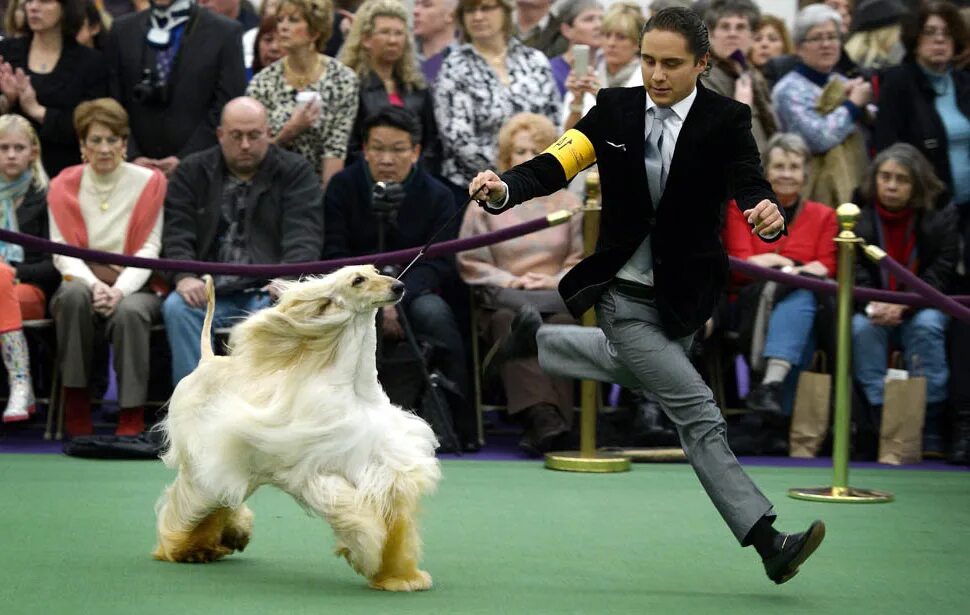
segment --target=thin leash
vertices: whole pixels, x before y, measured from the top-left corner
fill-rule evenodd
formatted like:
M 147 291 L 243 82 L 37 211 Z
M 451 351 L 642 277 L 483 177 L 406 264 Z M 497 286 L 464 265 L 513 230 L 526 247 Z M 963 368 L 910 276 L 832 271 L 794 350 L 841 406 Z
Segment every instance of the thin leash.
M 414 258 L 401 272 L 395 279 L 400 280 L 409 269 L 420 259 L 442 231 L 446 228 L 450 226 L 457 217 L 466 208 L 462 207 L 457 209 L 452 215 L 431 237 Z M 486 186 L 484 184 L 473 193 L 465 204 L 466 207 L 472 203 L 476 202 L 475 196 Z

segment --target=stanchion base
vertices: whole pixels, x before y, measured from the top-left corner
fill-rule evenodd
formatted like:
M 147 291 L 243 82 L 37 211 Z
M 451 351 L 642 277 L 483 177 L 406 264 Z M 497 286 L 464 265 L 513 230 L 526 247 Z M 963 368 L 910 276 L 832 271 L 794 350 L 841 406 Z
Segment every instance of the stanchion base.
M 894 501 L 894 495 L 890 492 L 849 487 L 818 487 L 814 488 L 797 488 L 789 489 L 788 494 L 791 498 L 810 501 L 841 503 L 886 503 Z
M 591 456 L 584 456 L 578 451 L 563 451 L 547 453 L 545 457 L 545 467 L 549 469 L 572 472 L 605 473 L 613 473 L 629 471 L 631 467 L 630 457 L 612 453 L 597 451 Z

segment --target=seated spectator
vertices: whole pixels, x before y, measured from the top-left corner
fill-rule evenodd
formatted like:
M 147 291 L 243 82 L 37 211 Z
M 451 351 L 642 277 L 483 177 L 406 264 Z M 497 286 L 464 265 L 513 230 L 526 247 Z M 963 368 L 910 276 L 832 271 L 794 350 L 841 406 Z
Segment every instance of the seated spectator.
M 531 235 L 457 254 L 459 270 L 463 280 L 478 291 L 479 304 L 484 310 L 482 325 L 486 338 L 493 343 L 506 335 L 517 308 L 524 304 L 537 305 L 547 323 L 576 324 L 562 303 L 557 290 L 558 281 L 583 257 L 582 217 L 577 213 L 569 222 Z M 499 373 L 506 394 L 508 414 L 523 423 L 524 433 L 519 445 L 526 453 L 536 456 L 553 448 L 563 434 L 569 433 L 573 417 L 573 381 L 548 375 L 540 369 L 537 357 L 504 362 Z M 510 118 L 500 131 L 497 167 L 502 172 L 539 154 L 557 138 L 557 128 L 546 118 L 537 114 L 523 113 Z M 581 204 L 577 197 L 565 190 L 546 197 L 537 198 L 517 206 L 511 216 L 491 216 L 478 206 L 466 209 L 459 237 L 470 237 L 517 225 L 558 211 L 576 208 Z
M 595 105 L 596 95 L 601 87 L 634 87 L 643 85 L 641 66 L 639 41 L 640 33 L 646 21 L 637 4 L 623 2 L 618 2 L 611 5 L 604 15 L 602 26 L 602 57 L 598 62 L 594 73 L 584 77 L 570 74 L 566 82 L 567 92 L 565 96 L 561 123 L 564 130 L 571 128 Z
M 845 45 L 844 51 L 862 70 L 877 71 L 900 63 L 903 58 L 903 47 L 900 42 L 901 19 L 908 13 L 900 0 L 863 0 L 856 9 L 853 19 L 853 30 Z
M 84 5 L 84 13 L 82 24 L 77 33 L 76 40 L 78 44 L 90 48 L 96 49 L 100 51 L 104 49 L 104 41 L 108 27 L 105 22 L 103 14 L 94 0 L 85 0 Z
M 560 55 L 567 50 L 568 42 L 560 30 L 561 21 L 557 11 L 553 11 L 554 0 L 515 0 L 514 23 L 514 34 L 517 39 L 527 46 L 539 50 L 550 58 Z
M 280 48 L 278 32 L 278 22 L 275 16 L 270 15 L 263 18 L 251 44 L 252 61 L 247 70 L 247 76 L 249 80 L 267 66 L 279 60 L 285 55 L 285 51 Z
M 27 344 L 22 329 L 22 320 L 44 318 L 46 299 L 59 280 L 50 255 L 29 250 L 15 244 L 0 241 L 0 352 L 8 376 L 8 401 L 2 416 L 3 423 L 27 420 L 34 410 L 34 397 Z M 40 162 L 40 143 L 29 122 L 19 115 L 0 115 L 0 229 L 48 238 L 46 194 L 48 179 Z
M 278 10 L 279 0 L 264 0 L 259 6 L 259 17 L 257 25 L 245 31 L 242 37 L 242 42 L 244 57 L 244 65 L 247 71 L 247 77 L 251 78 L 259 70 L 253 70 L 258 57 L 258 43 L 257 38 L 264 35 L 270 31 L 267 22 L 267 18 L 274 18 Z M 272 29 L 275 37 L 276 21 L 274 19 Z M 263 64 L 261 68 L 269 64 L 269 62 Z M 277 56 L 274 61 L 282 56 Z
M 558 8 L 561 21 L 560 30 L 570 44 L 565 53 L 550 59 L 550 64 L 560 95 L 564 97 L 567 91 L 565 83 L 574 63 L 573 46 L 581 44 L 589 47 L 588 66 L 590 72 L 595 70 L 597 55 L 603 41 L 602 33 L 603 5 L 597 0 L 563 0 Z
M 906 22 L 903 39 L 906 50 L 906 60 L 902 65 L 886 70 L 882 84 L 873 138 L 876 151 L 882 150 L 897 142 L 909 143 L 921 151 L 932 164 L 935 173 L 948 187 L 936 206 L 955 202 L 964 224 L 970 215 L 970 86 L 970 73 L 952 68 L 954 56 L 965 51 L 967 42 L 967 31 L 954 6 L 948 2 L 933 1 L 923 5 L 916 16 Z
M 836 11 L 841 19 L 840 31 L 844 38 L 852 31 L 853 25 L 853 12 L 855 0 L 823 0 L 822 3 Z M 806 3 L 802 2 L 803 7 Z
M 792 53 L 778 56 L 771 59 L 763 65 L 761 71 L 767 82 L 772 88 L 801 62 L 797 49 Z M 837 29 L 840 36 L 840 44 L 843 44 L 847 36 L 848 28 L 847 24 L 851 22 L 851 8 L 846 4 L 846 0 L 834 0 L 830 3 L 818 3 L 818 8 L 832 8 L 832 13 L 838 16 L 841 24 Z M 845 77 L 852 78 L 863 76 L 869 77 L 852 60 L 842 47 L 832 71 Z M 803 10 L 810 7 L 813 3 L 807 5 L 802 2 Z M 796 14 L 796 28 L 799 18 Z
M 107 73 L 101 52 L 76 44 L 76 36 L 83 20 L 83 5 L 81 0 L 58 0 L 54 2 L 38 2 L 31 10 L 32 19 L 28 21 L 29 31 L 25 37 L 0 40 L 0 113 L 16 112 L 28 118 L 39 136 L 42 147 L 42 163 L 49 176 L 54 176 L 66 167 L 81 162 L 78 144 L 72 123 L 72 112 L 81 101 L 107 95 Z
M 760 24 L 753 37 L 753 43 L 748 55 L 748 60 L 751 65 L 760 72 L 770 59 L 792 54 L 794 50 L 788 30 L 784 21 L 773 15 L 764 14 L 761 18 Z
M 422 126 L 420 165 L 433 176 L 440 174 L 441 145 L 439 140 L 431 93 L 416 61 L 407 27 L 407 12 L 398 0 L 367 0 L 358 10 L 341 55 L 341 61 L 355 72 L 360 81 L 359 100 L 355 124 L 350 137 L 347 162 L 351 163 L 361 156 L 363 120 L 387 105 L 403 107 L 415 114 Z
M 854 232 L 869 244 L 881 247 L 891 257 L 911 270 L 927 283 L 944 293 L 949 291 L 958 257 L 958 239 L 953 208 L 934 210 L 934 203 L 943 186 L 924 156 L 914 146 L 900 143 L 883 150 L 873 161 L 860 188 L 858 202 L 864 209 Z M 871 301 L 853 316 L 853 372 L 869 404 L 877 413 L 881 411 L 887 360 L 891 348 L 900 347 L 904 353 L 905 368 L 927 378 L 927 402 L 923 450 L 932 453 L 943 453 L 943 413 L 949 375 L 945 347 L 945 332 L 949 318 L 939 310 Z M 859 258 L 857 269 L 857 285 L 894 291 L 908 290 L 893 276 L 889 276 L 868 259 Z
M 67 431 L 70 437 L 92 433 L 89 384 L 95 339 L 106 336 L 113 348 L 118 385 L 120 417 L 116 435 L 136 435 L 144 429 L 144 412 L 149 376 L 149 340 L 151 325 L 158 320 L 161 299 L 149 286 L 151 270 L 90 263 L 74 257 L 54 255 L 53 261 L 63 280 L 49 305 L 55 321 Z M 128 133 L 128 114 L 115 100 L 103 98 L 81 103 L 73 114 L 85 164 L 69 167 L 52 180 L 48 196 L 51 241 L 85 248 L 147 258 L 157 258 L 160 252 L 166 179 L 160 171 L 124 162 Z
M 422 72 L 428 84 L 433 86 L 445 58 L 455 45 L 457 28 L 456 21 L 456 11 L 458 0 L 416 0 L 414 5 L 413 20 L 413 31 Z
M 771 94 L 760 71 L 748 69 L 747 55 L 752 45 L 752 33 L 758 28 L 761 17 L 760 10 L 751 0 L 715 0 L 705 14 L 704 19 L 709 31 L 712 56 L 710 72 L 700 78 L 703 85 L 718 93 L 748 105 L 751 109 L 751 130 L 760 151 L 764 151 L 767 141 L 777 130 L 777 124 L 771 105 Z
M 306 158 L 317 173 L 323 186 L 344 167 L 348 143 L 358 106 L 358 80 L 353 71 L 333 58 L 322 54 L 327 35 L 331 30 L 333 12 L 331 0 L 282 0 L 277 13 L 279 44 L 284 53 L 284 57 L 265 68 L 251 80 L 247 89 L 247 95 L 259 100 L 267 110 L 274 143 Z
M 234 264 L 271 264 L 319 261 L 322 247 L 323 202 L 318 179 L 309 163 L 301 156 L 271 144 L 266 110 L 257 100 L 243 97 L 230 101 L 224 109 L 217 133 L 219 145 L 187 157 L 173 175 L 165 201 L 166 221 L 162 246 L 166 258 Z M 174 385 L 195 368 L 200 358 L 199 340 L 206 306 L 205 284 L 195 273 L 175 273 L 175 292 L 170 293 L 161 307 L 172 355 L 172 380 Z M 230 327 L 235 320 L 271 304 L 274 288 L 267 280 L 235 275 L 215 275 L 214 280 L 217 299 L 213 322 L 215 327 Z
M 384 237 L 384 252 L 422 246 L 450 220 L 455 210 L 454 198 L 448 188 L 415 165 L 419 158 L 421 129 L 414 114 L 400 107 L 386 106 L 364 121 L 364 157 L 334 177 L 326 192 L 324 256 L 328 259 L 373 254 L 379 252 L 379 238 Z M 456 433 L 464 447 L 476 448 L 477 432 L 464 345 L 464 332 L 460 329 L 452 309 L 436 291 L 456 272 L 452 256 L 420 259 L 403 277 L 407 292 L 400 304 L 382 309 L 382 330 L 385 340 L 401 339 L 403 331 L 399 315 L 403 312 L 414 333 L 435 341 L 437 360 L 443 375 L 454 383 L 465 399 L 461 406 L 451 408 Z M 436 241 L 456 238 L 458 225 L 454 223 L 443 229 Z M 375 181 L 387 184 L 386 195 L 376 203 L 374 196 Z
M 729 206 L 722 240 L 729 255 L 763 267 L 776 268 L 790 273 L 825 278 L 835 277 L 836 245 L 833 240 L 838 232 L 835 212 L 830 206 L 802 198 L 801 193 L 806 183 L 810 155 L 804 140 L 795 133 L 778 133 L 768 141 L 763 157 L 766 176 L 785 211 L 789 234 L 772 243 L 766 243 L 751 233 L 750 226 L 737 207 Z M 810 364 L 816 346 L 815 323 L 817 300 L 812 291 L 779 286 L 774 292 L 772 305 L 766 329 L 750 335 L 754 345 L 750 349 L 751 365 L 755 372 L 763 375 L 760 382 L 748 395 L 746 403 L 750 410 L 789 414 L 791 407 L 782 401 L 794 391 L 795 375 Z M 758 303 L 766 284 L 735 275 L 735 281 L 742 285 L 738 310 L 742 332 L 756 328 Z
M 239 23 L 201 8 L 191 0 L 154 0 L 148 9 L 117 19 L 109 30 L 105 48 L 110 72 L 111 95 L 127 109 L 131 118 L 131 137 L 128 143 L 128 157 L 136 164 L 160 170 L 169 177 L 183 157 L 216 145 L 215 131 L 222 107 L 231 99 L 242 94 L 246 86 L 240 39 L 242 28 Z
M 840 55 L 840 17 L 834 9 L 816 3 L 801 10 L 796 20 L 794 39 L 800 63 L 776 84 L 772 93 L 773 104 L 782 130 L 799 134 L 806 141 L 813 156 L 813 173 L 805 193 L 806 198 L 829 204 L 847 202 L 865 170 L 867 158 L 858 123 L 864 119 L 872 94 L 871 85 L 860 78 L 849 80 L 833 71 Z
M 15 38 L 27 36 L 29 32 L 26 21 L 25 5 L 27 0 L 8 0 L 4 15 L 3 32 L 5 38 Z
M 548 60 L 541 52 L 527 47 L 511 36 L 513 24 L 510 0 L 460 0 L 457 14 L 462 42 L 444 61 L 434 92 L 434 106 L 443 148 L 442 175 L 450 183 L 458 205 L 463 206 L 468 200 L 467 185 L 476 174 L 495 160 L 497 151 L 497 134 L 506 119 L 519 112 L 532 112 L 545 115 L 555 122 L 559 118 L 560 101 Z

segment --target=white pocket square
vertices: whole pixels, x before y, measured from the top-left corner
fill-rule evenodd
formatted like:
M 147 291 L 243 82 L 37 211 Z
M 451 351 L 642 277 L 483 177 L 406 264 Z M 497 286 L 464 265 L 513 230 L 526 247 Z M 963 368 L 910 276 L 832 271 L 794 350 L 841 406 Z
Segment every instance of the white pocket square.
M 626 150 L 626 145 L 622 143 L 617 144 L 609 141 L 606 141 L 607 144 L 613 147 L 625 152 Z

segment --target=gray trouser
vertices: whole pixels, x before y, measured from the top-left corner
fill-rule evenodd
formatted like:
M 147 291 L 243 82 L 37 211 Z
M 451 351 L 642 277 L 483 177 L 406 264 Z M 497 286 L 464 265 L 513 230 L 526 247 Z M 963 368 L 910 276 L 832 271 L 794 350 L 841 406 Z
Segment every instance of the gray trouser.
M 539 360 L 543 369 L 555 375 L 617 383 L 630 388 L 642 388 L 654 394 L 678 430 L 685 453 L 708 495 L 737 539 L 742 542 L 755 523 L 763 516 L 774 517 L 772 506 L 743 470 L 728 446 L 725 423 L 710 391 L 687 357 L 691 336 L 675 340 L 668 338 L 661 327 L 659 314 L 652 302 L 628 296 L 611 287 L 604 293 L 596 308 L 599 328 L 562 325 L 544 325 L 538 332 Z
M 146 402 L 149 377 L 150 332 L 152 324 L 160 319 L 160 300 L 154 293 L 138 292 L 122 299 L 111 316 L 106 319 L 93 311 L 91 291 L 83 283 L 76 281 L 63 281 L 52 299 L 50 307 L 55 323 L 63 387 L 86 388 L 89 384 L 96 334 L 103 330 L 113 349 L 115 370 L 118 380 L 119 407 L 126 408 L 142 406 Z

